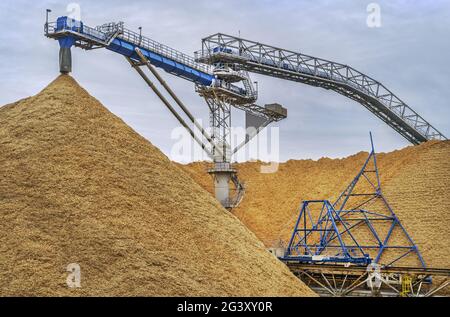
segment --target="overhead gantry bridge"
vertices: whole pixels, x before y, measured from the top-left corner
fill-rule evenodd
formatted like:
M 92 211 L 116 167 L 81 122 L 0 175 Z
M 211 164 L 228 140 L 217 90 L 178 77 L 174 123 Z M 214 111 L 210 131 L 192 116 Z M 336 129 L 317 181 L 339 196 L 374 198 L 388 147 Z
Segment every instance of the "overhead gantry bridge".
M 195 53 L 197 61 L 209 64 L 226 61 L 230 63 L 239 64 L 241 68 L 250 72 L 297 82 L 334 91 L 356 101 L 365 107 L 409 141 L 415 145 L 430 140 L 447 140 L 444 135 L 381 83 L 349 66 L 319 58 L 232 36 L 219 33 L 203 39 L 202 44 L 202 50 Z

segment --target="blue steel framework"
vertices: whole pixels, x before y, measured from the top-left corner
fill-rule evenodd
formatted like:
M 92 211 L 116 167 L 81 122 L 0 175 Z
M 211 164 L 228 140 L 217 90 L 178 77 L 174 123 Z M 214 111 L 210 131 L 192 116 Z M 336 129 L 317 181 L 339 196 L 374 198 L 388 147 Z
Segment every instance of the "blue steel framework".
M 407 232 L 383 195 L 378 171 L 376 155 L 371 135 L 372 150 L 359 173 L 339 197 L 334 204 L 327 200 L 320 200 L 304 201 L 291 238 L 283 260 L 311 263 L 349 263 L 366 266 L 373 262 L 389 268 L 408 256 L 414 255 L 421 267 L 426 268 L 425 263 L 417 247 Z M 312 208 L 319 206 L 318 210 Z M 364 182 L 363 186 L 357 186 Z M 365 192 L 359 192 L 362 188 Z

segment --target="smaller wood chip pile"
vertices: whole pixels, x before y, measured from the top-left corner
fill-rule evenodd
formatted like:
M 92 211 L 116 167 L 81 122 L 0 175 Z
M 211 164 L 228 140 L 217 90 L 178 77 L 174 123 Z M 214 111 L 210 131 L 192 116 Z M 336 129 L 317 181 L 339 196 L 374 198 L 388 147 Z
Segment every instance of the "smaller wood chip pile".
M 450 268 L 450 189 L 450 141 L 431 141 L 418 146 L 412 146 L 390 153 L 377 155 L 384 194 L 404 226 L 418 246 L 428 267 Z M 280 239 L 288 241 L 299 213 L 299 208 L 302 200 L 326 199 L 335 200 L 357 174 L 368 155 L 365 151 L 344 159 L 334 159 L 324 158 L 317 161 L 309 160 L 291 161 L 281 164 L 278 172 L 273 174 L 264 174 L 260 172 L 261 163 L 246 163 L 237 165 L 240 177 L 246 184 L 247 190 L 243 203 L 235 210 L 235 214 L 269 247 Z M 183 167 L 200 185 L 212 193 L 212 181 L 205 173 L 206 163 L 194 163 Z M 417 260 L 411 256 L 411 262 L 404 264 L 412 266 L 418 265 Z

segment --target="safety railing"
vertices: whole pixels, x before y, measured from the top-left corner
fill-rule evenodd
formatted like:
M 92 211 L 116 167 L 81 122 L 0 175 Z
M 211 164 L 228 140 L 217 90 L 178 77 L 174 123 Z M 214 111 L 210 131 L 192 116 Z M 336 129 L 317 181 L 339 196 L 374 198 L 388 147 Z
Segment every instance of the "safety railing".
M 224 75 L 233 76 L 242 80 L 248 78 L 248 74 L 246 71 L 240 70 L 234 70 L 229 67 L 221 65 L 219 66 L 215 66 L 213 72 L 215 73 L 213 74 Z
M 285 78 L 296 78 L 296 76 L 305 76 L 306 80 L 311 80 L 323 81 L 323 85 L 339 90 L 343 87 L 350 87 L 355 93 L 369 97 L 375 100 L 394 114 L 408 126 L 416 131 L 426 139 L 435 139 L 446 140 L 445 136 L 382 84 L 370 77 L 348 66 L 303 54 L 281 49 L 234 37 L 219 34 L 203 40 L 203 49 L 195 53 L 196 59 L 206 63 L 215 63 L 221 60 L 242 63 L 247 69 L 269 74 L 276 73 L 281 77 L 286 72 Z M 416 137 L 410 136 L 410 140 L 416 142 Z M 390 118 L 389 124 L 395 125 Z
M 60 30 L 58 27 L 57 22 L 45 23 L 45 32 L 46 36 L 69 32 L 77 34 L 83 38 L 94 41 L 106 46 L 114 35 L 121 39 L 139 47 L 147 50 L 187 66 L 204 73 L 212 74 L 212 70 L 209 65 L 197 63 L 194 58 L 181 52 L 167 46 L 135 32 L 125 28 L 123 22 L 115 23 L 109 23 L 93 28 L 80 23 L 80 27 L 75 28 L 68 23 L 64 24 Z
M 194 58 L 181 52 L 139 34 L 128 29 L 124 28 L 122 32 L 118 37 L 139 47 L 143 48 L 167 58 L 208 74 L 212 74 L 212 70 L 210 66 L 202 64 L 196 62 Z
M 248 99 L 250 103 L 251 102 L 255 101 L 257 98 L 257 92 L 247 89 L 242 88 L 220 79 L 215 79 L 212 84 L 211 87 L 216 88 L 221 88 L 221 89 L 229 92 L 242 98 Z
M 252 57 L 244 53 L 239 53 L 237 50 L 231 49 L 224 47 L 216 47 L 218 48 L 210 49 L 205 49 L 194 52 L 194 54 L 195 60 L 199 61 L 202 60 L 206 61 L 210 59 L 212 57 L 223 57 L 233 59 L 240 58 L 238 59 L 245 60 L 249 59 Z
M 75 33 L 85 39 L 94 41 L 104 45 L 106 44 L 107 34 L 101 31 L 97 28 L 94 28 L 81 24 L 78 26 L 74 26 L 66 23 L 61 26 L 57 26 L 57 22 L 53 22 L 45 24 L 45 32 L 46 36 L 67 33 Z

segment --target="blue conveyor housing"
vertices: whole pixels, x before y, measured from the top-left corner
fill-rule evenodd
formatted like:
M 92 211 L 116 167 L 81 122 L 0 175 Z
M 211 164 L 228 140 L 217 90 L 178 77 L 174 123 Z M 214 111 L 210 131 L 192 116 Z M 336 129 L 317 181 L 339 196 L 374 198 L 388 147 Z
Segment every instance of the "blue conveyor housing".
M 46 36 L 58 40 L 62 49 L 70 49 L 73 45 L 88 50 L 99 48 L 105 48 L 114 52 L 130 58 L 135 61 L 141 62 L 135 50 L 139 48 L 145 57 L 155 66 L 161 68 L 165 71 L 176 76 L 204 86 L 210 86 L 214 80 L 214 76 L 211 69 L 208 65 L 197 63 L 194 58 L 125 28 L 122 23 L 111 23 L 92 28 L 79 21 L 64 16 L 58 18 L 56 22 L 46 24 Z M 63 61 L 66 64 L 70 61 Z M 71 56 L 66 54 L 63 56 Z
M 201 85 L 208 86 L 212 84 L 214 77 L 212 74 L 200 70 L 200 67 L 191 66 L 167 57 L 161 54 L 139 46 L 122 39 L 117 38 L 112 41 L 110 45 L 105 48 L 128 57 L 136 61 L 140 61 L 140 60 L 135 51 L 136 48 L 139 48 L 145 57 L 155 66 L 160 68 L 169 73 Z

